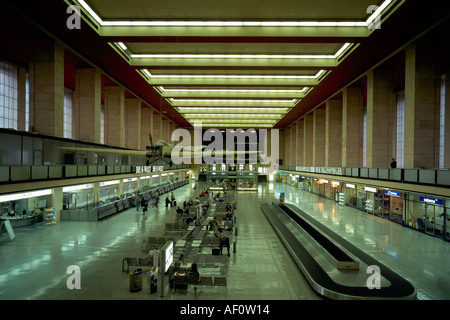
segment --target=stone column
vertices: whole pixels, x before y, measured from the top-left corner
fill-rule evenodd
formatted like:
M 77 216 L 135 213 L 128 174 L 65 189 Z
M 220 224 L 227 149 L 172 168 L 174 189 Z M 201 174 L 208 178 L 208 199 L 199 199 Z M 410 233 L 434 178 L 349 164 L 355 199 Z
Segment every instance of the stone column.
M 326 101 L 326 112 L 325 119 L 326 117 L 325 134 L 325 166 L 336 167 L 340 167 L 342 164 L 342 100 L 338 99 L 334 99 Z
M 161 129 L 162 125 L 162 117 L 160 113 L 156 113 L 156 111 L 153 115 L 153 129 L 152 133 L 154 144 L 157 140 L 162 139 Z
M 436 116 L 439 109 L 439 103 L 437 85 L 439 82 L 436 70 L 436 64 L 437 56 L 432 41 L 419 40 L 414 44 L 405 49 L 405 112 L 404 135 L 405 139 L 404 144 L 404 168 L 436 168 L 438 163 L 436 143 Z
M 150 140 L 149 133 L 152 133 L 153 121 L 153 109 L 149 107 L 141 107 L 141 148 L 142 150 L 146 150 L 146 146 L 150 146 Z M 154 137 L 152 134 L 153 143 L 155 143 Z
M 17 129 L 23 131 L 28 131 L 29 128 L 26 125 L 26 98 L 27 100 L 26 91 L 26 82 L 27 72 L 25 68 L 19 66 L 18 71 L 18 125 Z
M 105 86 L 104 90 L 105 120 L 105 143 L 117 146 L 124 147 L 125 145 L 125 133 L 124 108 L 125 92 L 123 87 L 117 86 Z
M 445 125 L 444 130 L 444 168 L 450 168 L 450 69 L 447 69 L 446 73 L 445 74 L 445 86 L 444 90 L 445 94 L 445 114 L 444 121 Z
M 141 101 L 136 98 L 125 98 L 126 130 L 126 147 L 133 149 L 140 149 L 141 145 Z
M 325 166 L 325 120 L 326 110 L 323 108 L 316 108 L 313 113 L 313 166 Z
M 73 138 L 96 143 L 100 143 L 101 102 L 101 71 L 93 68 L 78 68 L 75 70 L 76 88 L 73 94 Z
M 163 140 L 167 143 L 169 142 L 168 136 L 170 123 L 166 118 L 162 117 L 162 121 L 161 134 Z
M 314 130 L 313 126 L 314 122 L 313 115 L 308 115 L 304 117 L 304 132 L 303 136 L 304 140 L 303 147 L 303 160 L 304 166 L 313 166 L 313 140 Z
M 362 167 L 363 128 L 363 88 L 353 87 L 348 87 L 343 90 L 342 126 L 342 167 Z
M 284 157 L 285 161 L 284 165 L 289 166 L 291 165 L 291 154 L 290 147 L 291 131 L 290 127 L 286 128 L 285 129 L 284 150 Z
M 367 125 L 366 148 L 366 166 L 370 168 L 386 168 L 390 165 L 391 159 L 396 157 L 391 153 L 392 147 L 392 133 L 393 129 L 392 118 L 392 114 L 395 110 L 396 103 L 395 99 L 395 95 L 393 91 L 393 76 L 392 71 L 375 69 L 368 72 L 367 77 Z
M 30 126 L 32 126 L 35 132 L 46 135 L 60 137 L 64 137 L 64 48 L 59 44 L 51 40 L 35 41 L 30 44 L 30 72 L 29 76 L 30 84 Z
M 297 142 L 296 151 L 297 155 L 296 158 L 297 160 L 296 165 L 299 166 L 303 166 L 304 164 L 303 159 L 304 139 L 304 122 L 303 120 L 299 120 L 298 122 L 297 120 Z
M 290 126 L 290 162 L 292 166 L 296 166 L 297 164 L 297 153 L 296 149 L 297 145 L 297 123 L 294 123 L 294 124 Z

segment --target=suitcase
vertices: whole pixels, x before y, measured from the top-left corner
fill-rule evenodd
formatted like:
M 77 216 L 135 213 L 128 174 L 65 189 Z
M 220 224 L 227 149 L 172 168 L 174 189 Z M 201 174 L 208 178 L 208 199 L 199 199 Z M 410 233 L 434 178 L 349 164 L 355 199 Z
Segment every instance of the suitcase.
M 220 249 L 214 248 L 216 249 L 212 249 L 212 255 L 220 255 Z

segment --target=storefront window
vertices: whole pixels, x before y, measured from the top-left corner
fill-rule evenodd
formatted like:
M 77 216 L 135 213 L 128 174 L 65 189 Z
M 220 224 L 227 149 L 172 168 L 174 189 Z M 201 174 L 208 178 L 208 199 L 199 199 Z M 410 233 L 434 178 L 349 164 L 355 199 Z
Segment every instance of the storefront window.
M 445 236 L 445 227 L 446 223 L 445 218 L 444 203 L 444 199 L 438 199 L 427 196 L 423 196 L 410 193 L 408 201 L 408 218 L 409 220 L 408 225 L 413 228 L 435 236 L 441 237 Z

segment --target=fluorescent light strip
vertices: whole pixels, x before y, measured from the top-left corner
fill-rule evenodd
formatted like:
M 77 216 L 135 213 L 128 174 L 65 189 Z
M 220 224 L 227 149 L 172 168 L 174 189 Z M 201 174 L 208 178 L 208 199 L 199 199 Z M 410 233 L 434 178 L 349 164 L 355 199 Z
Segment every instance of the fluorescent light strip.
M 166 92 L 219 92 L 226 93 L 230 92 L 231 93 L 301 93 L 305 92 L 308 88 L 309 87 L 306 87 L 301 90 L 282 90 L 284 89 L 276 90 L 268 90 L 246 89 L 165 89 L 164 87 L 160 86 L 158 87 L 161 91 Z
M 284 100 L 272 100 L 266 99 L 268 100 L 260 99 L 176 99 L 171 98 L 167 99 L 174 103 L 179 102 L 222 102 L 243 103 L 255 103 L 253 102 L 262 103 L 294 103 L 298 100 L 296 99 Z
M 382 4 L 366 21 L 366 25 L 369 26 L 376 17 L 380 16 L 380 15 L 392 1 L 393 0 L 387 0 L 382 3 Z
M 130 57 L 135 59 L 148 58 L 161 59 L 166 58 L 175 59 L 173 58 L 190 59 L 336 59 L 351 43 L 346 43 L 333 55 L 291 55 L 269 54 L 131 54 Z M 126 50 L 126 47 L 123 49 Z
M 185 59 L 335 59 L 335 55 L 291 55 L 259 54 L 131 54 L 130 57 L 134 59 L 142 59 L 146 58 L 159 59 L 163 59 L 167 58 L 174 59 L 178 58 Z
M 274 117 L 280 118 L 284 115 L 282 114 L 222 114 L 223 116 L 230 117 L 252 117 L 257 118 L 255 117 L 262 118 L 276 118 Z M 210 116 L 215 116 L 218 114 L 212 113 L 213 114 L 197 113 L 184 113 L 184 116 L 190 119 L 198 119 L 195 117 Z M 201 121 L 201 118 L 197 118 L 200 119 Z
M 210 123 L 202 123 L 202 127 L 216 128 L 217 127 L 234 127 L 232 128 L 241 127 L 273 127 L 273 125 L 271 124 L 260 124 L 256 125 L 252 124 L 246 124 L 242 123 L 230 124 Z
M 248 124 L 255 123 L 261 123 L 270 124 L 275 123 L 279 120 L 248 120 L 244 119 L 228 120 L 223 120 L 211 119 L 207 119 L 210 121 L 214 121 L 214 123 L 222 123 L 220 124 L 227 123 L 231 123 L 229 124 L 238 123 L 244 123 Z
M 182 111 L 187 110 L 185 111 L 192 110 L 203 110 L 207 111 L 207 110 L 211 111 L 224 110 L 242 110 L 242 107 L 176 107 L 178 111 Z M 250 110 L 257 111 L 279 111 L 277 112 L 283 111 L 287 111 L 291 108 L 282 107 L 270 108 L 268 108 L 251 107 L 246 110 L 252 109 Z
M 98 23 L 101 25 L 103 24 L 103 22 L 101 18 L 97 15 L 93 9 L 91 9 L 89 5 L 83 0 L 78 0 L 78 2 L 97 22 Z
M 148 69 L 143 69 L 143 72 L 148 76 L 152 78 L 188 78 L 219 79 L 231 79 L 235 78 L 240 79 L 316 79 L 326 71 L 321 69 L 316 75 L 309 76 L 295 75 L 154 75 L 150 73 Z
M 123 50 L 127 50 L 128 49 L 124 43 L 123 42 L 119 42 L 117 43 Z
M 393 0 L 385 0 L 379 8 L 365 21 L 133 21 L 115 20 L 103 21 L 87 3 L 83 0 L 78 0 L 78 3 L 102 26 L 151 26 L 168 27 L 172 26 L 193 27 L 368 27 L 373 20 L 382 13 Z
M 102 21 L 100 26 L 144 26 L 167 27 L 175 26 L 176 27 L 367 27 L 367 23 L 363 21 L 284 21 L 121 21 L 118 20 L 114 21 Z

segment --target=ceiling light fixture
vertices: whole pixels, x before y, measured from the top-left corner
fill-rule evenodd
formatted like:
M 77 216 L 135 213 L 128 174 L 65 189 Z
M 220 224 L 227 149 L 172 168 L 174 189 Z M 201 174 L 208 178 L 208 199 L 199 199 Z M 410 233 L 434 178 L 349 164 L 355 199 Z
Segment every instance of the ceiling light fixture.
M 316 79 L 320 77 L 326 70 L 320 70 L 314 75 L 208 75 L 175 75 L 171 74 L 161 75 L 155 75 L 151 73 L 148 69 L 142 69 L 142 72 L 146 74 L 149 78 L 196 78 L 209 79 L 207 78 L 216 79 L 275 79 Z
M 378 9 L 374 12 L 364 21 L 162 21 L 154 20 L 150 21 L 134 20 L 111 20 L 105 21 L 83 0 L 79 0 L 77 1 L 84 10 L 87 11 L 100 26 L 134 26 L 138 27 L 142 26 L 169 27 L 368 27 L 374 19 L 378 16 L 391 4 L 392 0 L 385 0 Z

